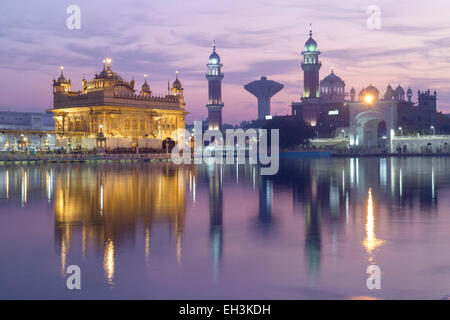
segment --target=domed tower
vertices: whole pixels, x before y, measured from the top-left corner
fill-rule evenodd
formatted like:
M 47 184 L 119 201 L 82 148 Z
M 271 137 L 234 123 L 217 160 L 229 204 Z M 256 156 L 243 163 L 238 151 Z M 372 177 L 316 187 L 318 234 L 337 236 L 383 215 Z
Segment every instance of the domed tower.
M 392 88 L 390 84 L 387 86 L 386 93 L 384 95 L 384 99 L 387 100 L 392 100 L 392 98 L 394 95 L 393 89 Z
M 406 100 L 405 99 L 405 92 L 403 88 L 399 85 L 398 85 L 395 91 L 394 96 L 395 100 L 402 101 Z
M 312 37 L 312 28 L 310 24 L 310 38 L 306 41 L 304 50 L 302 53 L 303 57 L 303 61 L 301 66 L 304 72 L 304 90 L 303 94 L 302 99 L 316 98 L 320 98 L 319 83 L 319 71 L 321 67 L 319 60 L 320 51 L 318 51 L 318 46 L 316 42 Z
M 144 74 L 145 80 L 145 81 L 141 88 L 140 95 L 145 96 L 151 96 L 151 92 L 150 87 L 147 82 L 147 76 L 148 78 L 147 73 L 145 76 Z
M 379 100 L 379 93 L 378 89 L 371 85 L 370 86 L 360 91 L 359 98 L 360 102 L 372 103 Z
M 320 82 L 320 95 L 324 101 L 339 102 L 343 102 L 345 99 L 345 82 L 341 78 L 334 74 L 334 70 L 332 69 L 330 74 L 326 77 Z
M 217 54 L 215 40 L 213 46 L 213 51 L 209 58 L 207 66 L 208 70 L 206 77 L 208 81 L 209 94 L 208 103 L 206 106 L 208 109 L 208 130 L 221 130 L 222 126 L 222 108 L 224 107 L 224 103 L 222 102 L 221 87 L 221 83 L 224 76 L 221 69 L 223 66 L 221 63 L 220 56 Z
M 179 79 L 179 73 L 180 72 L 176 71 L 176 78 L 172 85 L 171 94 L 176 96 L 179 95 L 183 95 L 183 92 L 184 90 L 181 83 Z
M 179 98 L 181 103 L 181 108 L 185 108 L 184 95 L 184 88 L 183 88 L 178 76 L 180 72 L 176 71 L 176 80 L 173 82 L 171 90 L 171 95 Z
M 352 86 L 352 88 L 350 92 L 351 101 L 354 102 L 355 100 L 356 92 L 354 88 Z
M 134 88 L 135 82 L 133 78 L 131 81 L 125 81 L 120 75 L 115 72 L 113 72 L 111 67 L 112 61 L 111 57 L 107 57 L 103 62 L 103 69 L 99 74 L 95 74 L 94 78 L 89 85 L 90 86 L 96 88 L 101 88 L 104 93 L 109 96 L 115 93 L 124 94 L 122 93 L 133 94 L 135 92 Z
M 68 94 L 71 90 L 71 82 L 70 78 L 69 80 L 66 79 L 63 73 L 64 68 L 62 65 L 60 68 L 61 72 L 60 76 L 56 81 L 54 78 L 53 83 L 53 90 L 54 94 Z
M 412 96 L 413 94 L 411 89 L 410 87 L 407 91 L 407 96 L 409 104 L 410 103 L 412 102 Z

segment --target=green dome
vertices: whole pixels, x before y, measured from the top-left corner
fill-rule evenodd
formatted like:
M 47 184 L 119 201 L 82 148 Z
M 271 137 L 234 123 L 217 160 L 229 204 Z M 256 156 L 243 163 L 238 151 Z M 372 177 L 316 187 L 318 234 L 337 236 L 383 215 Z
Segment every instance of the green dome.
M 316 52 L 318 48 L 316 41 L 311 37 L 306 41 L 305 46 L 305 51 L 308 52 Z

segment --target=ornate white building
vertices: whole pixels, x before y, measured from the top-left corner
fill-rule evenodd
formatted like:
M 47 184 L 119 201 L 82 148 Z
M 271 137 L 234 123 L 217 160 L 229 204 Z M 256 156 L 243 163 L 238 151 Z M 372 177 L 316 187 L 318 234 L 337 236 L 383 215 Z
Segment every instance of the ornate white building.
M 53 114 L 49 113 L 21 112 L 15 112 L 5 111 L 0 113 L 0 149 L 16 149 L 35 148 L 40 149 L 48 147 L 55 147 L 55 142 L 54 125 Z

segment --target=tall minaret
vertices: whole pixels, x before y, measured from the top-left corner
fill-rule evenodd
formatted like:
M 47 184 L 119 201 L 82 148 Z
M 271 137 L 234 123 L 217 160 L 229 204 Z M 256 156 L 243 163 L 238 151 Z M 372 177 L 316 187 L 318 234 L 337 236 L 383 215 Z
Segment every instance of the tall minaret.
M 312 98 L 320 98 L 319 75 L 319 71 L 321 67 L 319 60 L 320 51 L 318 51 L 318 47 L 316 41 L 312 37 L 312 27 L 310 24 L 310 29 L 309 38 L 305 44 L 305 48 L 302 54 L 304 58 L 301 66 L 304 72 L 304 90 L 302 100 Z
M 222 102 L 221 87 L 221 82 L 224 76 L 221 70 L 222 65 L 220 62 L 220 56 L 216 52 L 216 46 L 214 40 L 213 49 L 213 53 L 210 55 L 209 60 L 207 65 L 208 69 L 208 73 L 206 75 L 209 85 L 209 98 L 207 106 L 208 110 L 208 130 L 221 130 L 222 126 L 222 108 L 224 107 L 224 103 Z

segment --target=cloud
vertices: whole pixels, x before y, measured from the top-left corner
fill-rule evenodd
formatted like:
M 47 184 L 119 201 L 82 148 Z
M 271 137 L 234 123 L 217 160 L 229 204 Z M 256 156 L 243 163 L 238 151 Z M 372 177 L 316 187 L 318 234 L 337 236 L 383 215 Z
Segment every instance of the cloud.
M 111 51 L 113 58 L 113 69 L 126 78 L 134 76 L 139 83 L 144 73 L 149 73 L 153 92 L 166 92 L 168 78 L 173 80 L 175 70 L 179 69 L 192 119 L 206 116 L 207 82 L 204 76 L 212 42 L 215 38 L 224 64 L 225 75 L 223 93 L 225 100 L 224 121 L 237 123 L 255 116 L 254 98 L 243 90 L 243 85 L 264 75 L 285 85 L 285 89 L 276 95 L 273 104 L 275 111 L 281 113 L 290 112 L 289 102 L 300 99 L 303 79 L 300 53 L 307 38 L 308 24 L 313 23 L 314 36 L 322 52 L 321 79 L 327 74 L 332 65 L 346 83 L 347 88 L 372 83 L 383 89 L 389 83 L 400 83 L 417 89 L 434 88 L 438 90 L 439 106 L 450 106 L 450 93 L 446 87 L 449 82 L 450 66 L 448 24 L 446 13 L 450 8 L 449 1 L 437 0 L 438 6 L 416 0 L 406 2 L 378 1 L 382 11 L 382 30 L 374 31 L 366 29 L 366 4 L 353 0 L 342 2 L 327 0 L 282 0 L 275 2 L 267 0 L 233 0 L 217 2 L 198 0 L 189 2 L 156 0 L 152 1 L 136 0 L 119 2 L 78 0 L 82 15 L 82 30 L 67 30 L 66 25 L 68 1 L 50 2 L 22 1 L 3 1 L 0 5 L 0 69 L 5 76 L 0 79 L 0 104 L 14 107 L 33 106 L 41 109 L 48 105 L 52 98 L 49 82 L 58 72 L 57 66 L 64 65 L 68 74 L 78 82 L 84 73 L 90 76 L 101 69 L 101 60 Z M 34 88 L 32 99 L 23 95 L 23 85 Z

